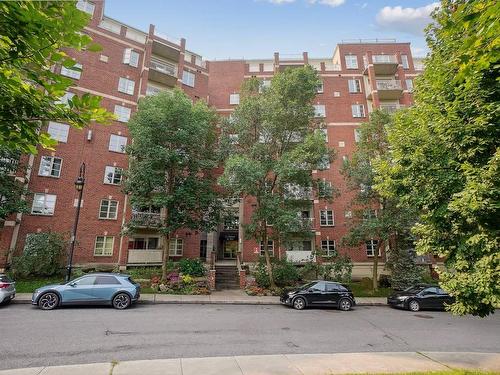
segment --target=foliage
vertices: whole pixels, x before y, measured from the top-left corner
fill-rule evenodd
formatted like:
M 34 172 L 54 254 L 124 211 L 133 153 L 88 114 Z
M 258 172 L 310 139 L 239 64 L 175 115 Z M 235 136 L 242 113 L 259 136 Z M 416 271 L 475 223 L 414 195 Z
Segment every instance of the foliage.
M 319 130 L 322 122 L 314 119 L 314 109 L 312 104 L 319 81 L 318 74 L 309 66 L 279 72 L 273 77 L 270 88 L 259 88 L 261 82 L 255 78 L 247 80 L 242 87 L 240 104 L 233 113 L 231 120 L 222 124 L 221 154 L 225 159 L 224 172 L 219 181 L 231 195 L 251 200 L 254 208 L 249 223 L 244 225 L 245 238 L 253 238 L 258 243 L 268 244 L 268 238 L 281 243 L 295 239 L 303 238 L 311 235 L 310 222 L 300 217 L 301 210 L 309 210 L 311 203 L 310 191 L 317 190 L 317 182 L 311 178 L 311 170 L 318 169 L 319 162 L 333 159 L 333 150 L 328 149 L 323 133 Z M 275 286 L 269 251 L 265 245 L 266 265 L 270 279 L 270 285 Z M 268 223 L 273 225 L 272 231 L 268 231 Z
M 400 247 L 402 243 L 407 243 L 410 236 L 410 229 L 415 219 L 415 214 L 411 208 L 399 205 L 399 201 L 397 196 L 388 197 L 380 194 L 373 186 L 378 175 L 375 166 L 382 163 L 390 164 L 392 159 L 387 138 L 387 132 L 392 126 L 392 116 L 382 111 L 374 111 L 370 116 L 370 121 L 360 125 L 360 139 L 352 158 L 344 163 L 342 171 L 349 187 L 356 191 L 352 209 L 353 215 L 349 223 L 349 232 L 344 236 L 343 241 L 346 245 L 357 246 L 371 240 L 377 241 L 377 246 L 373 253 L 382 255 L 382 251 L 387 245 L 390 250 Z M 378 256 L 373 256 L 373 289 L 378 289 Z
M 161 276 L 162 272 L 160 267 L 136 267 L 132 268 L 128 268 L 125 272 L 129 275 L 134 279 L 151 279 L 156 276 Z
M 388 267 L 391 271 L 391 278 L 390 276 L 391 287 L 396 290 L 403 290 L 422 281 L 423 274 L 421 266 L 418 266 L 415 262 L 415 251 L 407 248 L 397 248 L 390 251 L 388 262 Z
M 169 243 L 176 230 L 183 228 L 195 230 L 209 231 L 217 225 L 220 215 L 220 203 L 215 189 L 216 179 L 214 175 L 218 160 L 216 150 L 216 135 L 215 131 L 216 115 L 203 101 L 198 101 L 193 104 L 189 97 L 178 88 L 170 92 L 163 92 L 157 95 L 144 98 L 140 100 L 137 112 L 128 125 L 134 141 L 127 149 L 130 159 L 130 164 L 124 188 L 130 196 L 132 206 L 141 209 L 161 208 L 161 217 L 156 229 L 164 236 L 164 254 L 162 278 L 166 279 Z M 128 226 L 130 231 L 134 231 L 136 227 L 132 221 Z
M 282 287 L 295 285 L 300 278 L 299 272 L 296 266 L 289 262 L 286 258 L 280 259 L 272 258 L 272 270 L 275 280 L 276 285 Z M 260 257 L 256 265 L 255 274 L 255 280 L 258 286 L 262 288 L 267 288 L 271 287 L 270 279 L 265 257 Z
M 89 16 L 76 8 L 74 1 L 2 1 L 0 5 L 0 98 L 0 146 L 27 153 L 36 153 L 37 144 L 50 149 L 57 143 L 45 132 L 39 132 L 41 124 L 51 120 L 67 123 L 77 128 L 82 128 L 92 121 L 105 122 L 113 116 L 100 106 L 101 97 L 85 94 L 79 97 L 75 95 L 66 105 L 56 103 L 73 84 L 72 80 L 54 72 L 52 68 L 57 65 L 72 69 L 76 62 L 63 51 L 69 49 L 95 51 L 99 50 L 98 46 L 92 43 L 89 36 L 81 32 L 89 20 Z
M 353 264 L 351 258 L 347 255 L 337 255 L 337 256 L 330 258 L 328 262 L 321 265 L 320 273 L 323 279 L 345 283 L 351 282 Z
M 11 214 L 19 212 L 26 212 L 28 208 L 26 200 L 22 199 L 23 195 L 27 194 L 27 190 L 19 180 L 15 179 L 16 172 L 25 174 L 25 168 L 19 164 L 20 154 L 18 151 L 13 151 L 1 146 L 0 147 L 0 221 L 5 219 Z
M 430 50 L 423 75 L 415 81 L 415 99 L 416 105 L 397 116 L 388 137 L 393 155 L 391 162 L 378 164 L 377 190 L 386 197 L 398 197 L 403 204 L 419 211 L 418 223 L 412 229 L 417 238 L 416 249 L 419 254 L 430 253 L 445 258 L 446 268 L 440 275 L 440 285 L 455 297 L 456 301 L 450 309 L 455 314 L 489 315 L 500 302 L 500 225 L 500 126 L 499 86 L 500 30 L 500 2 L 492 0 L 444 0 L 434 15 L 434 22 L 427 30 L 427 40 Z
M 27 236 L 24 251 L 22 255 L 14 258 L 12 267 L 14 276 L 17 277 L 40 276 L 53 276 L 59 274 L 62 267 L 63 257 L 67 246 L 67 242 L 61 234 L 48 232 L 46 233 L 38 233 Z
M 179 269 L 182 274 L 185 275 L 196 276 L 194 277 L 204 276 L 206 272 L 204 265 L 204 264 L 200 259 L 196 259 L 184 258 L 180 260 L 179 265 Z

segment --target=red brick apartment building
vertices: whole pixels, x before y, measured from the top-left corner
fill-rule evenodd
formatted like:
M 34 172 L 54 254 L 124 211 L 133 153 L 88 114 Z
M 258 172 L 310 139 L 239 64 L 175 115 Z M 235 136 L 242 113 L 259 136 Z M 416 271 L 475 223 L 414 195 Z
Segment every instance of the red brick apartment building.
M 122 268 L 141 265 L 159 265 L 162 258 L 162 243 L 152 224 L 159 218 L 159 212 L 138 212 L 131 207 L 121 189 L 122 171 L 129 165 L 123 147 L 131 142 L 126 123 L 135 110 L 139 99 L 176 86 L 181 88 L 194 100 L 205 100 L 223 116 L 229 116 L 239 102 L 239 89 L 245 78 L 258 77 L 266 84 L 276 72 L 292 67 L 308 64 L 317 69 L 323 83 L 314 102 L 317 115 L 323 117 L 326 124 L 328 144 L 337 150 L 338 158 L 326 169 L 312 173 L 339 188 L 342 194 L 332 203 L 315 200 L 310 211 L 302 214 L 312 221 L 315 235 L 311 241 L 299 241 L 288 249 L 276 249 L 271 242 L 268 246 L 278 256 L 287 256 L 297 264 L 308 258 L 314 249 L 320 248 L 327 252 L 337 251 L 348 254 L 354 260 L 354 276 L 369 275 L 375 244 L 369 243 L 358 248 L 342 248 L 339 242 L 347 230 L 346 221 L 350 214 L 348 205 L 353 193 L 347 191 L 340 171 L 342 160 L 355 149 L 357 126 L 368 119 L 369 114 L 375 107 L 392 111 L 412 103 L 413 78 L 419 74 L 420 66 L 412 57 L 409 43 L 397 43 L 393 41 L 355 41 L 338 44 L 332 56 L 320 59 L 309 57 L 307 52 L 293 56 L 276 54 L 268 59 L 256 60 L 204 61 L 200 55 L 187 50 L 185 38 L 178 40 L 160 35 L 152 24 L 147 32 L 140 31 L 104 15 L 104 2 L 80 0 L 77 6 L 93 16 L 85 31 L 104 48 L 98 53 L 71 51 L 72 56 L 81 64 L 82 73 L 62 68 L 61 74 L 74 78 L 75 85 L 67 95 L 90 93 L 103 96 L 102 105 L 119 117 L 109 127 L 95 124 L 83 130 L 76 130 L 65 124 L 50 123 L 47 130 L 59 143 L 55 151 L 40 149 L 38 155 L 30 157 L 29 189 L 33 194 L 30 213 L 14 215 L 4 222 L 0 234 L 0 269 L 4 268 L 13 256 L 22 252 L 26 237 L 34 233 L 52 231 L 70 234 L 78 201 L 74 183 L 82 162 L 86 163 L 86 182 L 83 195 L 74 261 L 78 265 L 114 264 Z M 171 257 L 200 257 L 209 259 L 213 250 L 219 259 L 235 259 L 237 251 L 241 251 L 243 262 L 252 262 L 256 260 L 262 247 L 253 241 L 243 240 L 241 224 L 249 221 L 253 205 L 243 201 L 234 207 L 234 218 L 221 224 L 217 231 L 210 233 L 198 233 L 188 230 L 179 231 L 169 245 Z M 142 233 L 129 237 L 122 234 L 122 230 L 130 220 L 143 223 Z M 380 264 L 383 268 L 385 254 L 381 254 Z

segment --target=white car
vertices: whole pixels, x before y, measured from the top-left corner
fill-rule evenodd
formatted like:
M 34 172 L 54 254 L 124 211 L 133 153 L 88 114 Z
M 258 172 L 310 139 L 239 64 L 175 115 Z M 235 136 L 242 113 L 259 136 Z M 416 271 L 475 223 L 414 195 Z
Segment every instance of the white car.
M 8 303 L 13 299 L 14 299 L 16 293 L 15 286 L 15 282 L 14 282 L 8 278 L 6 274 L 0 274 L 0 304 L 7 303 Z

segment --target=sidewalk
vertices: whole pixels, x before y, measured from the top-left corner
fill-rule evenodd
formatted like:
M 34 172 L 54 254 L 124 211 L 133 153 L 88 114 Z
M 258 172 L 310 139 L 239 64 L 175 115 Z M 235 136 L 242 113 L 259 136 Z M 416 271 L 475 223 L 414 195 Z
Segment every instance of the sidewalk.
M 230 290 L 216 291 L 209 295 L 182 295 L 154 294 L 142 294 L 138 303 L 176 304 L 227 304 L 250 305 L 280 305 L 279 297 L 273 296 L 250 296 L 241 290 Z M 359 297 L 355 299 L 358 306 L 369 306 L 386 305 L 386 297 Z M 31 303 L 31 294 L 27 293 L 18 293 L 12 303 Z
M 500 371 L 500 354 L 494 353 L 479 353 L 405 352 L 383 353 L 347 353 L 325 354 L 300 354 L 191 358 L 148 360 L 89 364 L 51 367 L 42 367 L 0 371 L 0 375 L 132 375 L 140 374 L 157 375 L 290 375 L 322 375 L 335 374 L 378 373 L 444 371 L 454 369 L 478 369 L 488 371 Z

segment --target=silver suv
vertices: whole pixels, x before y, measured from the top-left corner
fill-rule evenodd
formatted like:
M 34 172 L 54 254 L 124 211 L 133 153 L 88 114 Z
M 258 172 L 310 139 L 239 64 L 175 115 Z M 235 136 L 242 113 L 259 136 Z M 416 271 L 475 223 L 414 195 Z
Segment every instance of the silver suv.
M 0 304 L 7 303 L 14 299 L 16 292 L 15 287 L 15 283 L 11 280 L 4 274 L 0 274 Z

